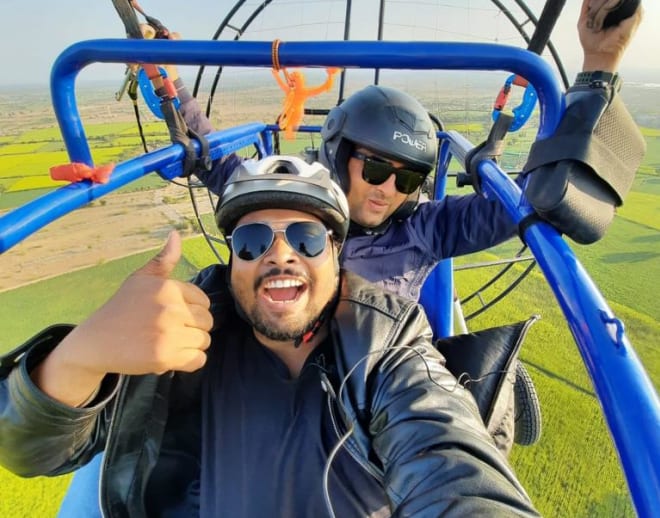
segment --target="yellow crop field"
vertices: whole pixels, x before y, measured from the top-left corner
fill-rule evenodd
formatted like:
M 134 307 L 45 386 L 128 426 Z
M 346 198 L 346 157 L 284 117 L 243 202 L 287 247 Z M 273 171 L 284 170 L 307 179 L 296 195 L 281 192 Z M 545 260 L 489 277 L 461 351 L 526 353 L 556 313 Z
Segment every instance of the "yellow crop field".
M 656 128 L 640 127 L 641 133 L 646 137 L 660 137 L 660 129 Z
M 639 223 L 648 227 L 660 230 L 660 196 L 653 194 L 633 191 L 627 194 L 625 203 L 617 211 L 619 216 L 634 222 Z
M 22 142 L 37 142 L 61 140 L 61 134 L 59 129 L 56 125 L 51 127 L 41 128 L 27 131 L 21 134 L 19 138 L 16 138 L 17 141 Z
M 99 165 L 103 165 L 111 162 L 115 162 L 124 152 L 127 149 L 123 147 L 114 147 L 98 148 L 92 150 L 92 157 L 95 164 Z
M 484 131 L 483 124 L 474 122 L 467 122 L 465 123 L 452 123 L 451 126 L 446 129 L 456 131 L 463 133 L 476 132 Z
M 133 129 L 134 131 L 136 126 L 134 122 L 127 122 L 123 123 L 95 124 L 86 125 L 85 129 L 86 137 L 91 138 L 124 133 L 125 131 Z
M 154 122 L 150 122 L 143 124 L 143 130 L 145 134 L 167 134 L 167 129 L 165 123 L 162 121 L 156 121 Z M 123 131 L 116 133 L 123 135 L 132 135 L 130 134 L 138 135 L 138 130 L 135 124 L 127 126 Z
M 50 178 L 50 176 L 36 176 L 32 177 L 28 177 L 20 179 L 13 183 L 7 188 L 6 192 L 15 192 L 27 190 L 47 188 L 58 187 L 66 184 L 69 182 L 61 181 L 55 181 Z
M 44 142 L 36 142 L 32 143 L 9 143 L 5 145 L 0 146 L 0 155 L 6 155 L 21 154 L 37 152 L 44 146 Z
M 69 162 L 67 153 L 63 151 L 55 152 L 29 153 L 17 155 L 0 155 L 0 178 L 14 178 L 32 176 L 39 176 L 48 175 L 51 166 L 63 164 Z
M 0 154 L 0 178 L 7 192 L 15 192 L 27 190 L 58 187 L 68 182 L 54 181 L 50 178 L 50 168 L 53 166 L 66 164 L 70 162 L 68 154 L 64 151 L 39 152 L 16 154 Z M 101 165 L 117 162 L 126 151 L 134 147 L 113 146 L 93 149 L 92 156 L 95 163 Z M 0 152 L 5 149 L 0 148 Z

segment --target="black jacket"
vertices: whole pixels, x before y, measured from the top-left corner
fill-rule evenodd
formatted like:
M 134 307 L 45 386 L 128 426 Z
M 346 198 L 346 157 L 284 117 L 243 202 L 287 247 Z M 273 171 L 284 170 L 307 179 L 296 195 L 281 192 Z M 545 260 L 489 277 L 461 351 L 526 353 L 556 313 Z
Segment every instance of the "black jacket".
M 482 422 L 472 397 L 445 368 L 443 360 L 431 344 L 431 332 L 421 306 L 375 287 L 354 274 L 343 272 L 340 297 L 330 330 L 337 375 L 328 393 L 340 433 L 355 427 L 345 447 L 375 477 L 381 480 L 390 500 L 393 516 L 538 516 L 503 455 L 495 447 Z M 101 482 L 101 502 L 106 517 L 145 516 L 144 488 L 163 444 L 174 434 L 188 431 L 196 407 L 199 373 L 137 376 L 107 376 L 97 399 L 88 408 L 70 408 L 43 395 L 29 379 L 29 370 L 60 341 L 67 328 L 55 327 L 32 340 L 26 353 L 16 360 L 9 373 L 0 380 L 0 464 L 20 476 L 57 475 L 76 469 L 105 448 L 105 456 Z M 249 328 L 237 315 L 225 283 L 225 267 L 215 266 L 204 270 L 195 281 L 211 297 L 217 339 L 226 340 Z M 345 388 L 339 393 L 338 382 L 348 375 Z M 194 440 L 184 447 L 195 448 Z

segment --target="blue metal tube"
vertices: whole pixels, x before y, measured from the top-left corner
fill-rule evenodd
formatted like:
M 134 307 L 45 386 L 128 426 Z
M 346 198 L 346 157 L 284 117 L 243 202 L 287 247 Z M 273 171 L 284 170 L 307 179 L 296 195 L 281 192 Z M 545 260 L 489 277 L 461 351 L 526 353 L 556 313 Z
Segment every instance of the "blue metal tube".
M 537 55 L 516 47 L 494 44 L 442 42 L 395 42 L 317 41 L 313 42 L 282 42 L 279 47 L 279 61 L 282 66 L 325 66 L 420 70 L 442 69 L 447 70 L 505 70 L 525 77 L 536 88 L 541 108 L 538 138 L 545 138 L 554 132 L 563 112 L 564 102 L 551 67 Z M 51 71 L 51 92 L 54 108 L 71 160 L 92 165 L 91 156 L 75 100 L 75 78 L 81 69 L 93 62 L 120 63 L 132 62 L 143 63 L 175 63 L 185 65 L 211 65 L 272 67 L 272 43 L 252 41 L 211 41 L 135 40 L 123 39 L 119 40 L 90 40 L 77 43 L 69 47 L 58 57 Z
M 435 338 L 450 336 L 455 334 L 453 312 L 454 285 L 453 278 L 453 261 L 450 257 L 439 262 L 427 278 L 420 293 L 420 302 L 424 307 Z M 445 195 L 446 181 L 446 173 L 451 156 L 449 152 L 449 141 L 443 138 L 444 133 L 439 133 L 440 141 L 439 157 L 436 172 L 435 187 L 432 199 L 440 199 Z
M 176 144 L 146 154 L 118 164 L 106 184 L 92 183 L 89 179 L 67 185 L 23 205 L 0 217 L 0 253 L 4 252 L 33 233 L 62 216 L 127 184 L 156 170 L 162 170 L 167 178 L 178 177 L 181 171 L 181 162 L 184 156 L 184 149 L 182 145 Z M 260 132 L 264 130 L 267 125 L 259 123 L 252 123 L 207 135 L 210 147 L 210 154 L 214 159 L 258 141 Z
M 594 385 L 607 423 L 619 454 L 635 507 L 639 516 L 653 516 L 657 513 L 660 490 L 660 401 L 653 385 L 625 334 L 623 323 L 616 317 L 572 250 L 555 229 L 546 223 L 539 222 L 530 225 L 525 232 L 524 238 L 544 274 L 560 305 Z M 499 200 L 517 223 L 533 211 L 522 197 L 520 188 L 491 161 L 486 160 L 479 164 L 478 169 L 485 191 Z
M 182 146 L 178 145 L 162 149 L 117 165 L 112 174 L 110 180 L 107 184 L 92 183 L 89 179 L 62 187 L 17 208 L 0 218 L 0 252 L 4 252 L 23 239 L 56 219 L 133 181 L 158 168 L 164 167 L 183 156 Z

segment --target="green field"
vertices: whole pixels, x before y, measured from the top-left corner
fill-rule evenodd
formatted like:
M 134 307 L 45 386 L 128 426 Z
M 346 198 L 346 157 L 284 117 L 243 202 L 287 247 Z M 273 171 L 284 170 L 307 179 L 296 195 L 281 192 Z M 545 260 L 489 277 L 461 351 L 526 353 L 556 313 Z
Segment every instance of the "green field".
M 541 442 L 531 447 L 514 447 L 511 458 L 515 469 L 543 516 L 596 517 L 624 517 L 635 516 L 619 464 L 589 377 L 550 289 L 537 269 L 506 300 L 469 322 L 472 330 L 524 319 L 537 312 L 542 317 L 529 334 L 521 355 L 535 381 L 543 411 L 544 427 Z M 627 334 L 656 387 L 660 387 L 660 306 L 654 296 L 660 273 L 660 147 L 659 130 L 643 128 L 649 151 L 633 188 L 603 240 L 591 246 L 571 245 L 615 312 L 625 322 Z M 0 294 L 3 335 L 0 352 L 8 350 L 52 322 L 81 322 L 117 289 L 122 280 L 153 254 L 148 252 L 67 274 Z M 17 206 L 49 190 L 36 180 L 47 181 L 48 166 L 66 162 L 57 131 L 53 127 L 23 132 L 18 138 L 0 138 L 0 209 Z M 0 469 L 0 517 L 54 516 L 69 478 L 22 480 Z M 114 123 L 86 128 L 98 160 L 102 162 L 141 152 L 134 124 Z M 184 257 L 175 274 L 180 278 L 188 278 L 200 267 L 215 260 L 201 237 L 185 241 Z M 456 282 L 460 297 L 465 297 L 490 279 L 496 268 L 457 271 Z M 508 244 L 491 251 L 456 260 L 457 266 L 509 256 L 520 244 Z M 519 152 L 529 145 L 529 135 L 520 134 L 510 144 L 509 152 L 514 163 Z M 309 135 L 294 142 L 281 141 L 283 153 L 294 153 L 311 142 Z M 146 189 L 163 184 L 155 174 L 126 188 Z M 487 301 L 512 280 L 510 275 L 482 294 Z M 153 142 L 162 138 L 159 123 L 145 125 Z M 466 314 L 478 309 L 476 300 L 465 307 Z M 466 128 L 479 132 L 484 126 L 472 122 Z

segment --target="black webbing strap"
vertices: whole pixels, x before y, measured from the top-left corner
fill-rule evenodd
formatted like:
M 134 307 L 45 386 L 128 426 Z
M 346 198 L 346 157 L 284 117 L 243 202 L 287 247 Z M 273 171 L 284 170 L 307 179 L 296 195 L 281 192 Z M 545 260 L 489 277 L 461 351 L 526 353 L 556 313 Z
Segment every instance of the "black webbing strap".
M 541 55 L 549 41 L 552 32 L 567 0 L 548 0 L 544 5 L 542 12 L 535 27 L 534 32 L 528 45 L 528 50 L 537 54 Z
M 180 143 L 185 148 L 182 177 L 188 177 L 197 170 L 201 169 L 208 171 L 212 168 L 212 163 L 209 154 L 209 144 L 207 139 L 203 136 L 195 132 L 188 127 L 179 111 L 175 108 L 174 99 L 169 98 L 162 101 L 160 107 L 167 125 L 170 138 L 173 143 Z M 193 143 L 193 139 L 197 140 L 200 145 L 200 153 L 198 157 Z
M 160 107 L 167 126 L 171 141 L 183 145 L 185 153 L 182 176 L 187 177 L 200 168 L 209 171 L 212 165 L 209 153 L 209 144 L 206 138 L 190 129 L 174 104 L 175 87 L 169 92 L 166 87 L 158 88 L 154 91 L 161 100 Z M 113 4 L 123 23 L 128 37 L 134 39 L 144 39 L 134 6 L 130 0 L 112 0 Z M 138 7 L 139 11 L 156 31 L 156 37 L 165 38 L 169 35 L 168 29 L 158 20 L 147 15 Z M 192 138 L 199 142 L 201 153 L 197 155 Z M 132 94 L 137 98 L 137 89 Z
M 466 174 L 476 192 L 481 192 L 480 180 L 477 167 L 480 162 L 485 159 L 491 159 L 497 161 L 498 156 L 501 156 L 504 145 L 504 139 L 514 119 L 513 115 L 501 112 L 492 127 L 486 140 L 469 151 L 465 159 Z
M 527 245 L 528 244 L 525 238 L 525 233 L 528 228 L 534 224 L 542 222 L 547 223 L 547 221 L 540 217 L 536 212 L 532 212 L 526 216 L 519 222 L 517 230 L 520 240 Z

